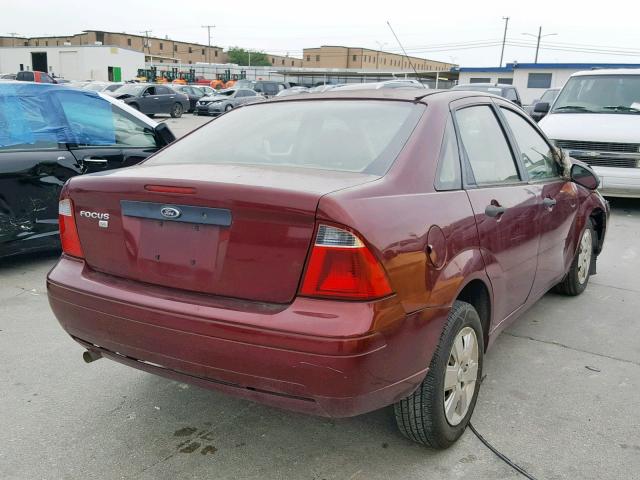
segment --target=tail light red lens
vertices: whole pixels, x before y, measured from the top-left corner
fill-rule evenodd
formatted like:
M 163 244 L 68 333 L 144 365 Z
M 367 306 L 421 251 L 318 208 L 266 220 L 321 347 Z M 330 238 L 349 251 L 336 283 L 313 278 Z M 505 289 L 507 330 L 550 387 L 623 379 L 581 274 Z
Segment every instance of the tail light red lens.
M 346 230 L 326 225 L 320 225 L 316 237 L 307 265 L 304 278 L 299 293 L 304 296 L 360 300 L 366 300 L 384 297 L 392 293 L 386 274 L 382 266 L 360 238 Z
M 69 255 L 80 258 L 84 258 L 84 256 L 77 230 L 74 215 L 73 201 L 70 198 L 59 200 L 59 229 L 63 252 Z

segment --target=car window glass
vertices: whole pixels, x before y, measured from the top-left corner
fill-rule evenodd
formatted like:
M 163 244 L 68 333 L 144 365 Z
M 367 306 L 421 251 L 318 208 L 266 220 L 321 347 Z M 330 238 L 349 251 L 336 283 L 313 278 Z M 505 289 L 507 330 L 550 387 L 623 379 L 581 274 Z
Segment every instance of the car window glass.
M 249 97 L 256 96 L 256 92 L 251 90 L 244 90 L 246 98 L 247 97 Z
M 461 172 L 459 154 L 456 136 L 451 117 L 449 117 L 445 130 L 441 148 L 439 162 L 436 177 L 436 189 L 441 191 L 446 190 L 455 190 L 461 188 Z
M 557 177 L 559 174 L 557 165 L 553 158 L 552 152 L 550 147 L 540 134 L 522 117 L 509 109 L 501 108 L 502 113 L 503 113 L 519 147 L 522 162 L 532 180 L 544 179 Z
M 0 96 L 0 151 L 13 150 L 24 150 L 59 149 L 61 127 L 50 114 L 50 104 L 41 96 L 25 94 L 16 95 L 6 94 Z
M 456 117 L 459 127 L 459 135 L 472 171 L 475 181 L 478 185 L 507 183 L 519 181 L 519 177 L 513 157 L 504 134 L 491 107 L 484 105 L 464 108 L 456 112 Z
M 163 86 L 158 86 L 154 88 L 156 89 L 156 95 L 165 95 L 174 93 L 176 93 L 167 87 Z
M 179 141 L 152 159 L 155 164 L 178 164 L 183 163 L 267 165 L 382 174 L 387 170 L 413 130 L 425 107 L 405 102 L 328 100 L 315 102 L 285 102 L 258 104 L 232 111 L 206 126 L 191 133 L 185 141 Z
M 55 96 L 63 111 L 70 129 L 72 142 L 79 146 L 108 146 L 116 144 L 111 103 L 92 92 L 58 91 Z
M 115 132 L 115 144 L 130 147 L 144 147 L 148 148 L 157 146 L 156 138 L 151 127 L 127 112 L 112 104 L 113 124 Z
M 506 89 L 505 96 L 505 98 L 511 101 L 517 100 L 517 96 L 515 90 L 513 89 Z
M 149 95 L 155 95 L 156 93 L 156 87 L 148 87 L 144 92 L 144 94 Z

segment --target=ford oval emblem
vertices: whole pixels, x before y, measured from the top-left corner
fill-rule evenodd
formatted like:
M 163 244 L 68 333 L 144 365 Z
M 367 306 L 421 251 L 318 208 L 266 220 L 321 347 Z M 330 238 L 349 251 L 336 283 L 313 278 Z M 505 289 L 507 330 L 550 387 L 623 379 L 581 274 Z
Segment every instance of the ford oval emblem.
M 165 207 L 162 207 L 160 211 L 161 215 L 166 218 L 170 219 L 174 219 L 179 217 L 181 216 L 181 212 L 178 208 L 172 207 L 167 207 L 169 206 Z

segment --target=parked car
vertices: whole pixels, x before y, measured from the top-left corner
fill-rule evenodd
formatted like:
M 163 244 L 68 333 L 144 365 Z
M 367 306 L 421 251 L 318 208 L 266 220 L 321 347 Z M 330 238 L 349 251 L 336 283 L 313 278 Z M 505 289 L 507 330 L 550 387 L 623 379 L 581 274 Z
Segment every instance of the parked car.
M 291 96 L 293 95 L 306 94 L 310 93 L 310 90 L 306 87 L 299 86 L 295 86 L 284 90 L 282 90 L 275 96 L 278 97 Z
M 91 82 L 81 87 L 88 90 L 100 92 L 114 92 L 124 84 L 121 82 Z
M 219 91 L 207 85 L 192 85 L 192 87 L 200 89 L 203 92 L 204 96 L 209 96 L 214 95 Z
M 396 79 L 392 80 L 377 82 L 373 82 L 355 83 L 339 85 L 334 87 L 336 91 L 349 90 L 360 90 L 379 89 L 402 88 L 411 88 L 428 89 L 429 87 L 416 80 L 410 79 Z
M 0 74 L 0 79 L 5 80 L 15 80 L 17 75 L 13 73 L 9 73 L 7 74 Z
M 194 112 L 196 108 L 197 101 L 205 96 L 204 92 L 199 88 L 195 86 L 183 85 L 175 85 L 171 85 L 172 89 L 178 93 L 186 95 L 189 101 L 189 107 L 188 112 Z
M 157 85 L 138 83 L 129 83 L 122 86 L 115 91 L 111 93 L 114 97 L 124 102 L 133 108 L 151 116 L 156 114 L 169 113 L 173 119 L 181 117 L 184 111 L 188 111 L 190 107 L 189 99 L 185 94 L 175 92 L 169 85 Z
M 15 79 L 19 81 L 33 82 L 38 83 L 52 83 L 54 84 L 58 82 L 45 72 L 37 71 L 21 71 L 16 74 Z
M 534 110 L 541 114 L 549 112 L 540 122 L 540 126 L 551 139 L 571 156 L 590 165 L 601 178 L 600 192 L 606 196 L 640 198 L 640 69 L 612 69 L 610 70 L 593 70 L 574 73 L 569 79 L 559 94 L 552 107 L 547 103 L 539 103 Z
M 597 177 L 583 162 L 568 163 L 520 108 L 501 98 L 466 92 L 383 88 L 378 91 L 347 91 L 278 99 L 237 109 L 207 124 L 147 160 L 143 166 L 70 180 L 63 190 L 60 203 L 63 256 L 47 277 L 50 305 L 64 329 L 84 348 L 87 362 L 103 357 L 140 369 L 267 404 L 333 417 L 358 415 L 393 404 L 400 431 L 410 439 L 439 449 L 449 446 L 464 432 L 473 411 L 482 377 L 483 355 L 499 333 L 552 288 L 574 296 L 585 290 L 607 231 L 608 205 L 596 191 Z
M 517 105 L 522 106 L 522 103 L 520 95 L 516 87 L 508 84 L 476 83 L 469 84 L 460 84 L 452 87 L 452 90 L 474 91 L 495 94 L 513 102 Z
M 0 87 L 0 257 L 39 250 L 58 248 L 58 198 L 63 184 L 70 178 L 80 174 L 104 171 L 136 164 L 175 138 L 166 125 L 156 123 L 124 104 L 101 94 L 54 85 L 13 82 L 1 82 Z
M 256 81 L 243 79 L 244 80 L 238 80 L 234 86 L 236 88 L 251 89 L 261 94 L 267 99 L 276 95 L 281 91 L 289 88 L 289 83 L 285 82 L 280 82 L 268 80 L 260 80 Z
M 551 88 L 546 90 L 540 98 L 533 101 L 531 105 L 526 108 L 527 113 L 538 123 L 547 113 L 535 112 L 535 108 L 538 103 L 546 103 L 552 105 L 560 91 L 560 88 Z
M 250 103 L 260 102 L 265 100 L 264 96 L 259 95 L 253 90 L 242 88 L 227 89 L 218 91 L 214 96 L 210 96 L 202 97 L 197 103 L 194 114 L 199 115 L 216 115 L 227 112 L 236 107 Z
M 310 93 L 322 93 L 345 85 L 347 84 L 323 84 L 312 87 L 309 90 Z

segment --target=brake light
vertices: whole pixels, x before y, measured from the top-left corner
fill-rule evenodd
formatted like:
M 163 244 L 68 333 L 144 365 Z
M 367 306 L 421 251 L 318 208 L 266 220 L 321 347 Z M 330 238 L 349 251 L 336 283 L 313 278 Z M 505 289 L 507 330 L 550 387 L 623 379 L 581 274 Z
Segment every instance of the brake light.
M 77 230 L 74 215 L 73 203 L 71 199 L 67 198 L 59 201 L 59 229 L 63 252 L 69 255 L 80 258 L 84 258 L 84 257 Z
M 326 225 L 320 225 L 316 237 L 308 262 L 304 278 L 300 290 L 300 295 L 314 297 L 324 297 L 359 300 L 372 299 L 383 297 L 392 293 L 386 274 L 382 266 L 364 243 L 355 234 L 343 229 Z

